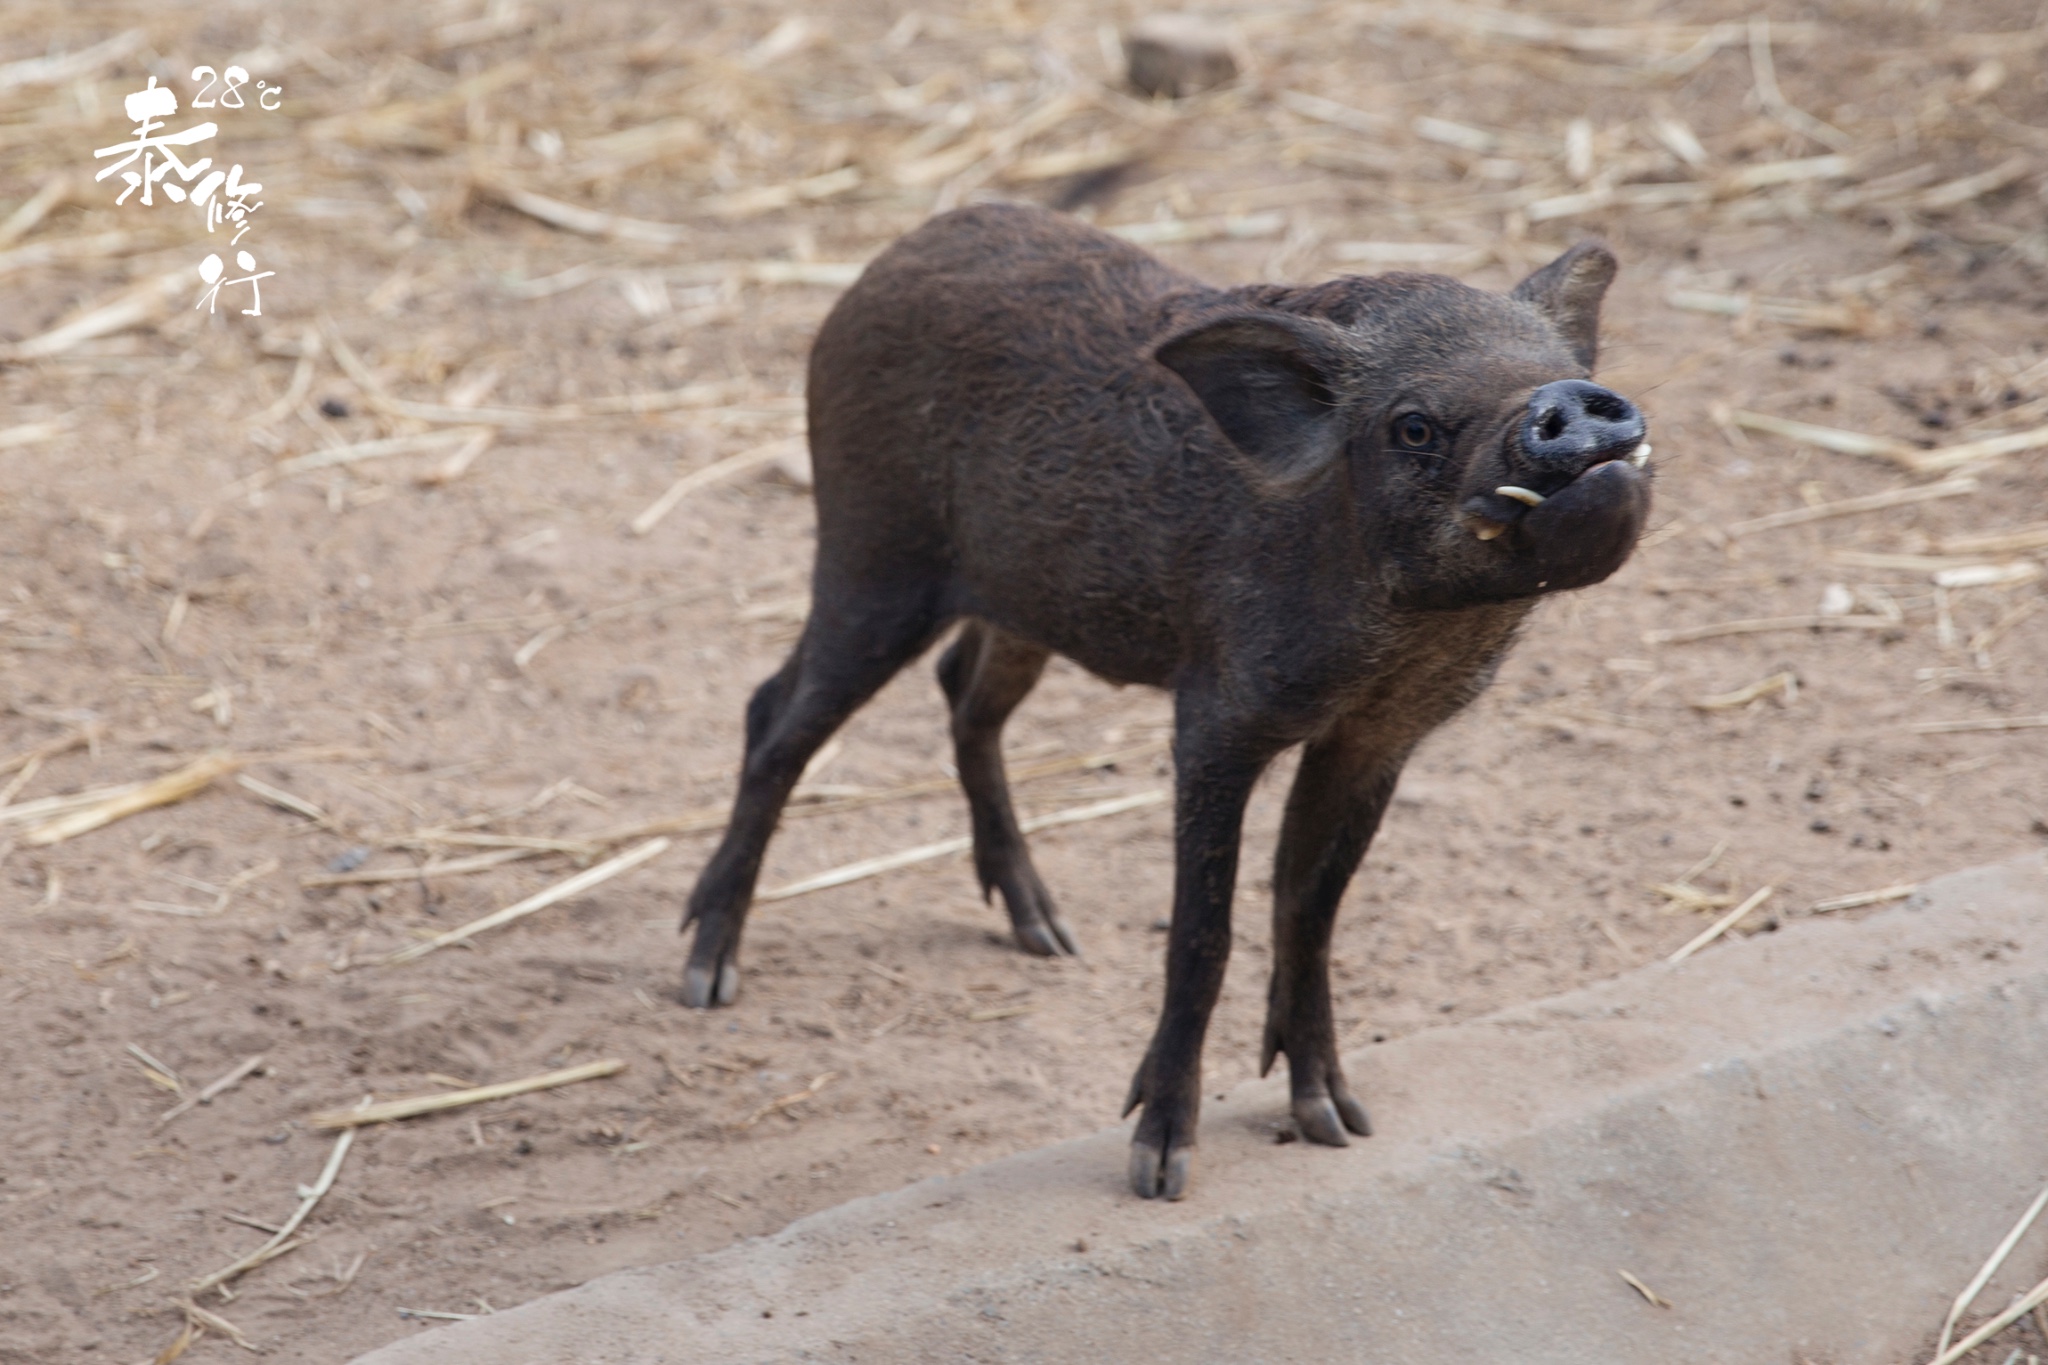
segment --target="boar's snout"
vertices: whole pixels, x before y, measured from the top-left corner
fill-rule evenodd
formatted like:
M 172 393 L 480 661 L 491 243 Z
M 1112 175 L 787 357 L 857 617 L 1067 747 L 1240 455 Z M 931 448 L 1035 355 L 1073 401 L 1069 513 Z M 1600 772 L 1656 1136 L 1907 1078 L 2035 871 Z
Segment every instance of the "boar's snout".
M 1625 398 L 1593 382 L 1574 379 L 1547 383 L 1533 392 L 1520 433 L 1522 454 L 1536 469 L 1571 480 L 1597 463 L 1630 455 L 1644 440 L 1645 423 L 1638 409 Z

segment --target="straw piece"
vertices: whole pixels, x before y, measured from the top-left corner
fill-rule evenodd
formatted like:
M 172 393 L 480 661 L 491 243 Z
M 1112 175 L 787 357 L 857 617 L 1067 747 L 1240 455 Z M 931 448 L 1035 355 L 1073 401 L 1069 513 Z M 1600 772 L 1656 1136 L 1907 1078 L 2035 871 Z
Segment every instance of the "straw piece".
M 1280 90 L 1274 96 L 1275 101 L 1293 112 L 1314 120 L 1377 138 L 1400 130 L 1397 120 L 1361 110 L 1309 93 L 1291 90 Z
M 37 192 L 21 205 L 0 224 L 0 247 L 7 246 L 33 230 L 51 211 L 69 200 L 72 196 L 74 187 L 70 175 L 61 172 L 47 179 Z M 123 237 L 127 234 L 105 234 L 109 236 Z
M 37 848 L 61 842 L 137 813 L 183 800 L 207 788 L 216 778 L 238 770 L 246 759 L 225 753 L 214 753 L 154 780 L 121 788 L 103 790 L 94 801 L 24 833 L 23 843 Z
M 1713 942 L 1759 906 L 1774 893 L 1776 887 L 1767 885 L 1758 890 L 1670 956 L 1667 961 L 1673 964 L 1681 962 Z
M 705 211 L 722 218 L 744 218 L 789 207 L 802 202 L 817 202 L 851 191 L 863 182 L 859 168 L 848 166 L 833 171 L 796 181 L 735 191 L 708 199 L 702 204 Z
M 873 791 L 807 800 L 806 789 L 799 785 L 783 813 L 783 819 L 840 813 L 867 806 L 958 790 L 958 780 L 946 777 Z M 1169 746 L 1163 739 L 1125 748 L 1067 757 L 1019 767 L 1008 773 L 1012 784 L 1075 771 L 1100 769 L 1162 752 Z M 658 834 L 687 834 L 721 830 L 727 823 L 728 807 L 721 805 L 587 836 L 595 843 L 610 844 Z
M 1851 158 L 1839 154 L 1772 161 L 1741 167 L 1729 173 L 1721 182 L 1724 193 L 1739 195 L 1778 185 L 1820 179 L 1844 179 L 1855 173 L 1857 163 Z
M 1955 179 L 1933 187 L 1914 197 L 1912 206 L 1923 211 L 1938 212 L 1958 207 L 2017 182 L 2033 172 L 2036 164 L 2031 156 L 2020 154 L 1988 170 Z
M 498 434 L 491 430 L 479 431 L 435 468 L 415 477 L 414 483 L 423 487 L 435 487 L 450 483 L 461 477 L 481 455 L 495 443 Z
M 1786 510 L 1728 525 L 1722 529 L 1729 538 L 1844 516 L 1972 494 L 1980 490 L 1976 479 L 1964 476 L 1932 484 L 1902 488 L 1805 507 Z
M 328 318 L 322 318 L 322 334 L 337 363 L 361 389 L 370 406 L 389 415 L 421 421 L 474 427 L 525 427 L 555 422 L 579 422 L 601 415 L 638 415 L 717 406 L 746 391 L 731 381 L 701 381 L 674 389 L 601 397 L 543 408 L 469 407 L 404 400 L 391 395 Z M 441 483 L 458 475 L 467 462 L 461 450 L 448 462 L 465 461 L 453 474 L 444 473 L 430 480 Z M 818 265 L 809 268 L 857 273 L 862 266 Z M 760 262 L 761 270 L 779 266 L 798 267 L 798 263 Z
M 1682 879 L 1676 882 L 1649 884 L 1649 889 L 1665 897 L 1679 907 L 1687 910 L 1704 912 L 1723 909 L 1735 903 L 1736 897 L 1724 894 L 1706 892 Z
M 1889 616 L 1862 614 L 1837 616 L 1809 616 L 1745 619 L 1687 628 L 1662 629 L 1643 632 L 1642 639 L 1650 645 L 1684 643 L 1732 635 L 1816 629 L 1882 629 L 1895 627 L 1900 623 Z
M 1410 242 L 1350 241 L 1335 244 L 1331 252 L 1336 260 L 1349 264 L 1365 264 L 1383 267 L 1419 266 L 1450 272 L 1474 269 L 1489 262 L 1494 255 L 1493 248 L 1436 243 Z
M 683 225 L 628 218 L 570 204 L 491 177 L 479 177 L 473 184 L 479 193 L 545 224 L 582 235 L 668 246 L 682 245 L 692 237 L 693 229 Z
M 992 1022 L 1026 1015 L 1036 1012 L 1038 1006 L 1029 1004 L 1018 1004 L 970 1011 L 967 1016 L 968 1022 Z
M 47 332 L 12 345 L 0 346 L 0 361 L 24 361 L 54 356 L 86 342 L 148 322 L 159 314 L 171 296 L 189 285 L 190 268 L 182 268 L 151 279 L 80 311 Z
M 0 66 L 0 92 L 33 85 L 58 85 L 91 75 L 119 61 L 141 46 L 145 38 L 145 31 L 138 28 L 126 30 L 97 44 L 70 54 L 26 59 Z
M 840 885 L 966 850 L 972 847 L 972 836 L 960 836 L 841 866 L 800 881 L 755 894 L 756 903 L 781 900 Z M 1020 823 L 1020 829 L 1025 832 L 1101 818 L 1166 802 L 1171 794 L 1160 788 L 1132 795 L 1034 817 Z
M 660 854 L 671 845 L 667 837 L 656 837 L 627 852 L 569 878 L 529 898 L 423 942 L 398 951 L 385 959 L 385 966 L 413 961 L 450 944 L 466 940 L 477 934 L 527 916 L 602 883 Z
M 1098 147 L 1072 149 L 1023 159 L 1007 167 L 998 178 L 1011 183 L 1027 183 L 1101 171 L 1128 165 L 1141 159 L 1146 154 L 1143 147 L 1128 142 L 1120 142 Z
M 131 1040 L 125 1046 L 127 1051 L 142 1064 L 151 1080 L 178 1094 L 183 1094 L 186 1089 L 185 1083 L 174 1068 L 158 1059 Z
M 1148 221 L 1109 227 L 1105 231 L 1140 246 L 1202 242 L 1215 239 L 1247 240 L 1277 236 L 1286 231 L 1287 217 L 1279 212 L 1189 220 L 1173 219 Z
M 2048 1280 L 2044 1280 L 2011 1306 L 1947 1350 L 1936 1356 L 1928 1365 L 1952 1365 L 2039 1305 L 2048 1301 Z
M 1673 1306 L 1671 1302 L 1649 1288 L 1645 1283 L 1625 1269 L 1620 1269 L 1616 1272 L 1630 1287 L 1634 1289 L 1647 1301 L 1654 1306 L 1669 1308 Z
M 636 536 L 646 536 L 692 491 L 721 481 L 734 475 L 770 462 L 802 444 L 803 437 L 779 439 L 724 458 L 679 478 L 654 502 L 632 520 L 631 529 Z
M 1946 555 L 1974 555 L 2022 552 L 2048 548 L 2048 523 L 2040 523 L 2004 531 L 1946 537 L 1937 541 L 1934 548 Z
M 1913 733 L 1932 734 L 2007 731 L 2040 728 L 2048 728 L 2048 715 L 1984 719 L 1918 722 L 1906 727 Z
M 1777 672 L 1746 686 L 1727 693 L 1699 697 L 1690 702 L 1691 707 L 1704 711 L 1715 711 L 1739 708 L 1773 692 L 1783 692 L 1788 701 L 1796 698 L 1798 679 L 1796 674 L 1788 670 Z
M 272 786 L 246 774 L 239 774 L 236 783 L 271 805 L 301 815 L 323 825 L 330 822 L 326 812 L 315 804 L 282 789 Z
M 25 423 L 0 429 L 0 450 L 57 439 L 68 432 L 68 424 L 62 420 Z
M 260 1068 L 266 1060 L 267 1054 L 256 1054 L 245 1059 L 232 1070 L 164 1113 L 153 1126 L 159 1129 L 195 1106 L 207 1104 Z
M 368 1124 L 383 1123 L 609 1076 L 625 1069 L 626 1063 L 618 1059 L 607 1059 L 513 1081 L 399 1099 L 366 1106 L 315 1113 L 307 1121 L 312 1127 L 323 1129 L 352 1129 Z
M 1846 149 L 1853 141 L 1846 133 L 1792 105 L 1783 95 L 1777 83 L 1771 49 L 1771 21 L 1765 18 L 1755 18 L 1749 22 L 1749 44 L 1755 92 L 1766 113 L 1786 127 L 1838 151 Z
M 1534 200 L 1524 210 L 1524 216 L 1533 223 L 1597 212 L 1613 207 L 1649 209 L 1683 204 L 1704 203 L 1713 198 L 1713 187 L 1693 182 L 1671 182 L 1605 187 Z
M 316 1183 L 302 1192 L 299 1205 L 274 1236 L 255 1250 L 227 1266 L 190 1283 L 187 1291 L 194 1296 L 216 1285 L 224 1284 L 290 1249 L 289 1243 L 293 1234 L 333 1185 L 356 1134 L 352 1128 L 340 1134 Z
M 1980 557 L 1955 555 L 1923 555 L 1836 549 L 1828 552 L 1829 562 L 1848 568 L 1892 570 L 1931 574 L 1937 571 L 1981 564 Z
M 22 770 L 33 764 L 38 764 L 76 748 L 94 746 L 102 736 L 102 727 L 96 722 L 4 760 L 0 760 L 0 773 Z M 0 811 L 7 808 L 6 800 L 0 800 Z
M 514 848 L 494 850 L 467 858 L 431 862 L 417 867 L 356 870 L 344 873 L 307 875 L 300 878 L 300 885 L 306 889 L 348 885 L 419 881 L 481 872 L 511 862 L 542 856 L 545 850 Z
M 785 1110 L 790 1106 L 813 1096 L 836 1078 L 837 1073 L 827 1071 L 817 1076 L 802 1090 L 773 1099 L 753 1112 L 738 1125 L 742 1128 L 750 1127 L 771 1113 Z
M 1887 458 L 1917 471 L 1923 467 L 1918 462 L 1928 454 L 1902 441 L 1833 428 L 1737 409 L 1730 413 L 1731 422 L 1737 427 L 1780 435 L 1796 441 L 1844 454 Z
M 236 1343 L 239 1347 L 252 1353 L 262 1353 L 262 1349 L 250 1341 L 242 1330 L 226 1319 L 203 1308 L 188 1299 L 180 1302 L 179 1306 L 186 1314 L 188 1321 L 221 1333 Z
M 324 119 L 304 129 L 304 135 L 316 140 L 332 139 L 352 142 L 364 146 L 383 146 L 426 151 L 447 151 L 448 141 L 414 126 L 419 122 L 437 118 L 512 85 L 529 80 L 534 74 L 534 62 L 519 58 L 480 72 L 431 97 L 389 103 L 379 107 Z
M 375 459 L 438 451 L 451 446 L 460 446 L 480 435 L 489 433 L 487 427 L 469 426 L 346 444 L 288 459 L 273 466 L 266 473 L 272 477 L 285 477 Z
M 2030 559 L 2000 564 L 1973 564 L 1936 569 L 1931 575 L 1932 582 L 1939 588 L 1953 590 L 1978 587 L 2009 586 L 2031 581 L 2043 575 L 2040 564 Z
M 2017 432 L 1988 437 L 1927 451 L 1916 451 L 1902 458 L 1909 468 L 1921 473 L 1939 472 L 1980 461 L 2048 446 L 2048 424 Z
M 188 1349 L 202 1337 L 205 1329 L 188 1316 L 177 1336 L 149 1361 L 147 1365 L 170 1365 L 182 1357 Z
M 746 282 L 768 285 L 788 284 L 845 287 L 854 283 L 866 268 L 866 262 L 820 262 L 764 261 L 743 264 L 732 269 L 732 276 Z
M 1808 914 L 1819 914 L 1871 905 L 1904 898 L 1913 894 L 1919 889 L 1920 883 L 1902 883 L 1871 891 L 1844 895 L 1818 901 L 1808 908 Z
M 414 848 L 441 845 L 523 850 L 542 853 L 559 853 L 577 857 L 587 857 L 601 851 L 602 845 L 588 841 L 535 835 L 498 834 L 439 828 L 426 828 L 381 840 L 384 846 Z

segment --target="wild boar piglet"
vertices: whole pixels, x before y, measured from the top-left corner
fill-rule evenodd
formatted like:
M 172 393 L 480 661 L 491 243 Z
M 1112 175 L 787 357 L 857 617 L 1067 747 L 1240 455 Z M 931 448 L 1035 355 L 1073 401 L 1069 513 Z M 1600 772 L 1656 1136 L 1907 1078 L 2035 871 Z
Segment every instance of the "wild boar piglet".
M 1592 382 L 1600 304 L 1616 265 L 1604 246 L 1579 244 L 1502 296 L 1429 274 L 1347 277 L 1309 286 L 1206 287 L 1109 234 L 1051 212 L 988 205 L 936 217 L 882 254 L 829 313 L 810 356 L 807 409 L 819 528 L 810 616 L 792 653 L 746 708 L 744 765 L 729 827 L 691 895 L 683 924 L 697 924 L 682 993 L 693 1007 L 733 1002 L 743 922 L 778 814 L 810 758 L 849 715 L 956 620 L 962 628 L 938 661 L 984 896 L 999 889 L 1020 946 L 1035 954 L 1074 953 L 1077 940 L 1034 869 L 1010 801 L 1000 754 L 1001 728 L 1056 651 L 1109 681 L 1170 689 L 1174 699 L 1175 873 L 1163 1009 L 1125 1109 L 1140 1107 L 1129 1173 L 1139 1195 L 1181 1197 L 1197 1132 L 1203 1037 L 1225 973 L 1243 811 L 1253 783 L 1278 753 L 1302 745 L 1272 875 L 1274 953 L 1262 1063 L 1287 1054 L 1294 1116 L 1307 1139 L 1337 1146 L 1370 1128 L 1339 1067 L 1328 978 L 1331 923 L 1417 742 L 1482 691 L 1538 596 L 1600 582 L 1626 561 L 1651 505 L 1644 419 L 1629 400 Z

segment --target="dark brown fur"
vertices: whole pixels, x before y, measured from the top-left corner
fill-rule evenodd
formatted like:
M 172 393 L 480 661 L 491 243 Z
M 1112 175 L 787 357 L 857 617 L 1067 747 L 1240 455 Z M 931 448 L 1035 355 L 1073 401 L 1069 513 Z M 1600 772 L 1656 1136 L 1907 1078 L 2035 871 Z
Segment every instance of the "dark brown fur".
M 1243 805 L 1260 771 L 1287 746 L 1305 745 L 1282 830 L 1274 879 L 1275 950 L 1264 1058 L 1288 1054 L 1295 1115 L 1308 1138 L 1338 1145 L 1369 1127 L 1338 1066 L 1326 971 L 1333 915 L 1415 744 L 1482 690 L 1538 593 L 1599 581 L 1625 560 L 1648 510 L 1647 478 L 1626 461 L 1643 428 L 1626 401 L 1582 381 L 1595 356 L 1598 304 L 1614 265 L 1604 249 L 1578 247 L 1505 298 L 1422 274 L 1340 279 L 1316 286 L 1211 290 L 1108 234 L 1041 210 L 985 206 L 938 217 L 884 253 L 831 312 L 810 357 L 809 421 L 820 529 L 812 612 L 793 654 L 748 706 L 745 768 L 730 827 L 692 895 L 685 923 L 697 922 L 684 999 L 700 1006 L 732 1001 L 741 928 L 769 835 L 805 762 L 847 716 L 956 619 L 967 622 L 940 662 L 983 890 L 1000 889 L 1020 943 L 1034 953 L 1074 952 L 1074 941 L 1034 870 L 1009 802 L 999 751 L 1001 728 L 1055 650 L 1108 680 L 1172 689 L 1176 706 L 1176 875 L 1164 1011 L 1134 1082 L 1133 1184 L 1144 1195 L 1183 1193 L 1199 1106 L 1200 1046 L 1224 974 Z M 1509 483 L 1547 496 L 1534 511 L 1491 490 Z

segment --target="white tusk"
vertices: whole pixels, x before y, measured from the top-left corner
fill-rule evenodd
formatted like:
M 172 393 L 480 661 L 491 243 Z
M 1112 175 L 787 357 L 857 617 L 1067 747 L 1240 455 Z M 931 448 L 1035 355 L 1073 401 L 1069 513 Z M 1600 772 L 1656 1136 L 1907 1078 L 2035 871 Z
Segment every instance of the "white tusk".
M 1510 485 L 1498 486 L 1493 493 L 1523 503 L 1532 508 L 1541 506 L 1546 500 L 1544 496 L 1522 487 Z
M 1630 464 L 1635 467 L 1642 468 L 1646 465 L 1652 452 L 1652 446 L 1647 442 L 1643 442 L 1627 457 Z
M 1481 521 L 1471 527 L 1474 536 L 1482 541 L 1490 541 L 1502 535 L 1507 528 L 1504 524 L 1487 521 Z

